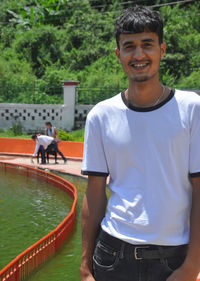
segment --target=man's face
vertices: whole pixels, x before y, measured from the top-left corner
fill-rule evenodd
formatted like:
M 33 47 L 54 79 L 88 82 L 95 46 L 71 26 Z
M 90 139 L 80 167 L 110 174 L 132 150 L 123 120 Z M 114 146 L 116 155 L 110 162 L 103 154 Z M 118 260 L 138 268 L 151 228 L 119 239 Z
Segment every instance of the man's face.
M 166 43 L 159 44 L 158 35 L 152 32 L 141 32 L 143 33 L 127 34 L 121 34 L 119 43 L 120 49 L 116 49 L 115 52 L 125 72 L 128 76 L 130 81 L 138 82 L 142 82 L 150 80 L 157 76 L 158 78 L 158 72 L 160 65 L 160 59 L 164 56 L 166 48 Z

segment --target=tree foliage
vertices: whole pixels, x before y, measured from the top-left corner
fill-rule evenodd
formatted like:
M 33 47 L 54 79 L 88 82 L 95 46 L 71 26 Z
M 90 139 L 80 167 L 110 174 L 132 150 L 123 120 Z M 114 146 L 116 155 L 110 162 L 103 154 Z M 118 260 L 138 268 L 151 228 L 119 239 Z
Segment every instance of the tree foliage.
M 127 79 L 116 59 L 114 49 L 116 45 L 113 35 L 113 26 L 115 19 L 119 16 L 123 9 L 135 4 L 142 4 L 150 6 L 161 11 L 165 22 L 164 34 L 167 45 L 167 53 L 161 64 L 160 73 L 161 80 L 172 87 L 200 89 L 200 19 L 199 15 L 200 1 L 195 1 L 178 5 L 166 5 L 173 1 L 163 0 L 137 0 L 133 1 L 109 0 L 1 0 L 0 9 L 0 102 L 41 103 L 62 103 L 62 81 L 70 79 L 79 80 L 81 85 L 78 98 L 80 103 L 94 103 L 115 94 L 120 90 L 127 87 Z

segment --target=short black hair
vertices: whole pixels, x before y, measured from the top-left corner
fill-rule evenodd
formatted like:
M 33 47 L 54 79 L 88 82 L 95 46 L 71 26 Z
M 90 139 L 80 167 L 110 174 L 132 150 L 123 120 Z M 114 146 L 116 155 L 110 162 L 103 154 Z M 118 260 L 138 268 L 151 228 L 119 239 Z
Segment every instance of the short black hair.
M 52 123 L 51 122 L 47 122 L 44 124 L 51 126 L 52 128 Z
M 31 139 L 32 138 L 34 141 L 37 137 L 37 136 L 36 134 L 32 135 Z
M 124 10 L 122 15 L 116 19 L 114 32 L 118 48 L 119 48 L 120 33 L 121 34 L 127 34 L 147 32 L 153 32 L 157 34 L 158 35 L 159 43 L 160 45 L 163 41 L 163 20 L 161 15 L 159 11 L 154 11 L 144 6 L 140 6 L 136 5 L 138 6 L 128 8 Z

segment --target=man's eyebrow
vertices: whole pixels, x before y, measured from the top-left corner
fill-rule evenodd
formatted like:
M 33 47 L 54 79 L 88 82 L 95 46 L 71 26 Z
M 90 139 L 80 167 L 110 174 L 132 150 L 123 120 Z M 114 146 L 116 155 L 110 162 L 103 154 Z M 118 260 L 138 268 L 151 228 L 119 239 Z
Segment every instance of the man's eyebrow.
M 143 42 L 155 42 L 155 40 L 151 38 L 146 38 L 141 40 Z M 122 43 L 122 46 L 125 46 L 130 44 L 134 44 L 134 41 L 126 41 Z
M 140 41 L 144 42 L 155 42 L 155 40 L 151 38 L 147 38 Z
M 128 44 L 133 44 L 135 42 L 131 41 L 126 41 L 122 43 L 123 46 L 130 45 Z

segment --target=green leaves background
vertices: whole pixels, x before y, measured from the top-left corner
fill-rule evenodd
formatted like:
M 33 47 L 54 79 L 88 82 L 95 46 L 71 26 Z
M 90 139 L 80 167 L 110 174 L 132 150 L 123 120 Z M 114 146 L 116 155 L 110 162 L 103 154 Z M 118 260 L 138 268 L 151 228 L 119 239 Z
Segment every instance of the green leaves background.
M 195 89 L 200 89 L 200 1 L 180 2 L 180 5 L 172 5 L 170 1 L 151 1 L 89 0 L 1 0 L 0 9 L 0 102 L 39 103 L 62 103 L 62 80 L 80 80 L 80 86 L 78 90 L 78 103 L 95 103 L 110 96 L 127 87 L 127 80 L 114 54 L 115 42 L 113 35 L 113 25 L 116 18 L 121 13 L 123 9 L 136 4 L 153 5 L 153 8 L 161 11 L 165 22 L 164 36 L 167 43 L 167 53 L 161 64 L 160 77 L 163 82 L 173 87 Z

